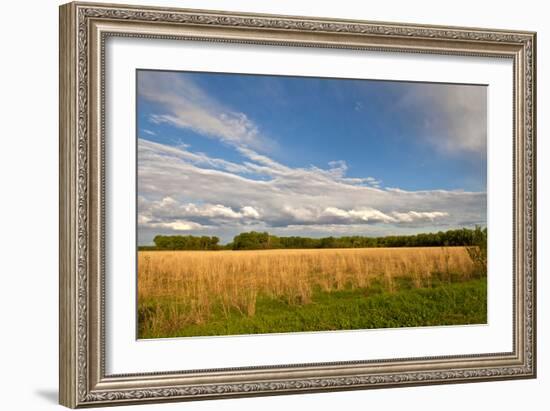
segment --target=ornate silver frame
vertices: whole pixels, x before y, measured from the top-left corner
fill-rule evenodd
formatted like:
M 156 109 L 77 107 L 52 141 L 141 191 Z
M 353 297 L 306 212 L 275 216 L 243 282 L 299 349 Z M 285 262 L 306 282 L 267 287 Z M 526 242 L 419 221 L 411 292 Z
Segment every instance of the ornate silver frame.
M 536 33 L 525 32 L 341 20 L 330 20 L 313 18 L 84 3 L 70 3 L 60 7 L 60 403 L 71 408 L 135 403 L 208 399 L 273 394 L 282 394 L 525 378 L 534 378 L 536 374 L 535 286 L 536 258 L 535 101 Z M 105 375 L 104 361 L 104 208 L 104 51 L 105 40 L 110 36 L 119 36 L 297 46 L 499 57 L 513 60 L 514 68 L 514 272 L 514 348 L 512 352 L 476 355 L 279 366 L 130 375 Z

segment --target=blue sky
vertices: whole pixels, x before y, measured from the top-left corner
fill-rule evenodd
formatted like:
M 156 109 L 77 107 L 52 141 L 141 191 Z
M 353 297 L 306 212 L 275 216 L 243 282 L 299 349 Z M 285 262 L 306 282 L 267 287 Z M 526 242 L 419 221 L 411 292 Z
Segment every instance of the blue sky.
M 148 244 L 157 233 L 219 235 L 225 243 L 241 231 L 263 230 L 283 235 L 379 235 L 422 232 L 486 223 L 486 86 L 296 77 L 183 72 L 141 71 L 137 73 L 138 193 L 138 232 L 140 244 Z

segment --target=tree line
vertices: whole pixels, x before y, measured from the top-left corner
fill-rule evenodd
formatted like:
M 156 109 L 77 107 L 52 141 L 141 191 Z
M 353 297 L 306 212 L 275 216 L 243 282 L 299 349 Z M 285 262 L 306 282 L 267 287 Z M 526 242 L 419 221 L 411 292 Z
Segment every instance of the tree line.
M 153 238 L 154 246 L 143 246 L 138 248 L 141 250 L 214 250 L 224 249 L 219 244 L 220 239 L 215 236 L 197 236 L 189 235 L 185 236 L 177 235 L 170 236 L 158 235 Z
M 283 237 L 272 235 L 267 232 L 258 232 L 254 231 L 241 233 L 234 237 L 233 241 L 225 245 L 219 245 L 220 238 L 214 236 L 183 236 L 177 235 L 173 236 L 157 235 L 153 240 L 155 246 L 140 246 L 139 250 L 251 250 L 274 249 L 312 249 L 335 248 L 365 248 L 388 247 L 420 247 L 443 246 L 471 246 L 486 247 L 487 239 L 487 228 L 477 227 L 473 229 L 464 228 L 433 233 L 423 233 L 412 235 L 396 235 L 380 237 L 352 236 L 315 238 L 295 236 Z

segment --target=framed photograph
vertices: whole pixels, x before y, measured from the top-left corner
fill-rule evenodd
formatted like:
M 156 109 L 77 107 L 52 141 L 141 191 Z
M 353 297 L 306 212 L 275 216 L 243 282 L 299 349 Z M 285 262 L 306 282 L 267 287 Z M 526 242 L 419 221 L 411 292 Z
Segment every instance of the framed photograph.
M 60 7 L 60 403 L 70 408 L 150 402 L 176 401 L 525 378 L 536 377 L 535 211 L 535 101 L 536 35 L 526 32 L 84 3 L 70 3 Z

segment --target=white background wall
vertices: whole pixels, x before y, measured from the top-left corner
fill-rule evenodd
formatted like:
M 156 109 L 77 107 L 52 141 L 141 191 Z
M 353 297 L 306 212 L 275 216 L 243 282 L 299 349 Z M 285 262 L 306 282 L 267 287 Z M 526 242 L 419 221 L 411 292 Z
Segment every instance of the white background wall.
M 58 256 L 57 203 L 58 31 L 58 1 L 52 0 L 6 2 L 2 3 L 0 85 L 0 390 L 0 408 L 7 410 L 37 410 L 62 409 L 57 404 L 57 328 L 57 266 Z M 538 224 L 539 378 L 535 380 L 484 383 L 286 396 L 128 407 L 124 409 L 188 410 L 325 409 L 396 409 L 401 408 L 431 410 L 495 409 L 504 410 L 523 409 L 538 410 L 548 409 L 550 382 L 550 357 L 549 335 L 550 305 L 546 298 L 550 293 L 548 248 L 550 244 L 548 211 L 550 207 L 550 190 L 544 178 L 550 176 L 550 147 L 546 137 L 550 131 L 546 113 L 550 110 L 548 73 L 550 69 L 550 28 L 544 2 L 525 0 L 520 2 L 465 0 L 458 2 L 403 0 L 368 2 L 341 0 L 328 2 L 299 0 L 288 1 L 226 0 L 145 1 L 129 0 L 134 3 L 197 8 L 402 22 L 533 30 L 538 32 L 538 158 Z

